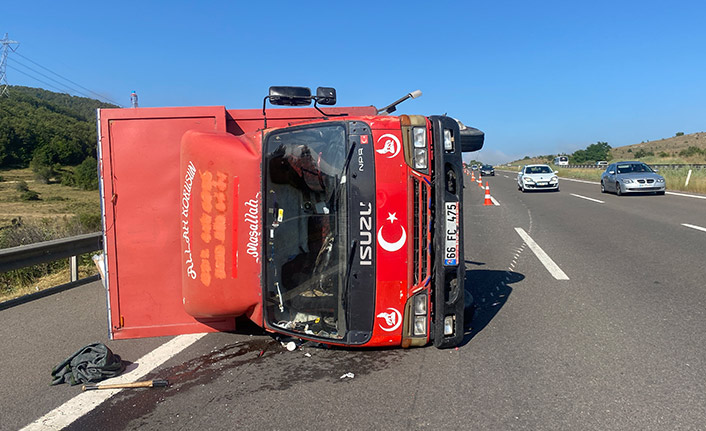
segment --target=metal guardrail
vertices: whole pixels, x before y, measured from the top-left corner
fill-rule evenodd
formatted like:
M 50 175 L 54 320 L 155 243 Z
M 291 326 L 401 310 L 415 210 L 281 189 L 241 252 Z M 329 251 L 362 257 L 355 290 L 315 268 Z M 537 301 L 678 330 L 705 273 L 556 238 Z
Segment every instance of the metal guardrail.
M 72 281 L 76 281 L 78 272 L 77 269 L 77 257 L 78 255 L 102 249 L 103 245 L 103 236 L 102 232 L 96 232 L 72 237 L 42 242 L 33 244 L 14 247 L 4 249 L 0 249 L 0 273 L 22 268 L 42 263 L 50 262 L 64 258 L 71 258 L 71 263 Z
M 660 169 L 678 169 L 682 168 L 697 169 L 706 169 L 706 164 L 653 164 L 647 163 L 650 167 Z M 594 164 L 582 164 L 578 165 L 569 165 L 565 168 L 591 169 L 604 169 L 608 166 L 606 165 L 599 166 Z
M 66 258 L 70 258 L 71 276 L 71 282 L 5 301 L 0 303 L 0 310 L 2 310 L 40 298 L 67 290 L 100 279 L 100 275 L 94 275 L 78 280 L 78 255 L 102 249 L 103 245 L 103 232 L 97 232 L 72 237 L 4 249 L 0 249 L 0 273 Z

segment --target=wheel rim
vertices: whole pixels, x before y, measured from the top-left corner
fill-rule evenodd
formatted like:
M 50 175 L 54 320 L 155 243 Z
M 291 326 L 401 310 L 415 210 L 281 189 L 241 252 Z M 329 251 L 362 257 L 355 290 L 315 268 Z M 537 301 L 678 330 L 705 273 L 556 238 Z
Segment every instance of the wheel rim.
M 622 194 L 620 186 L 620 184 L 616 182 L 616 193 L 617 195 L 621 195 Z
M 601 180 L 601 192 L 604 193 L 605 191 L 605 187 L 603 182 Z

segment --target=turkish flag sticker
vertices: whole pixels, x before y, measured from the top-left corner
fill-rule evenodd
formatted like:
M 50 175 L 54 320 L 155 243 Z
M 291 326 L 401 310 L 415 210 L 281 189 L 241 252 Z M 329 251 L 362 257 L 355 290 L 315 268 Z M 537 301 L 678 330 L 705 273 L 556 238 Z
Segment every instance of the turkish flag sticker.
M 361 136 L 360 140 L 361 144 L 368 144 L 368 136 L 366 135 L 361 135 Z

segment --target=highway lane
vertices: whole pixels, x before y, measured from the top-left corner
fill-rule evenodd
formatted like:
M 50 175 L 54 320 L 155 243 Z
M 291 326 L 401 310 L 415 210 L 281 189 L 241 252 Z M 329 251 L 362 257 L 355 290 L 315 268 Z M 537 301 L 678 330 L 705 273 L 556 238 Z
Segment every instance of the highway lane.
M 572 279 L 564 285 L 546 279 L 535 295 L 545 295 L 544 317 L 528 317 L 517 302 L 527 290 L 524 283 L 542 279 L 543 274 L 533 274 L 524 268 L 537 258 L 523 251 L 517 270 L 527 278 L 516 286 L 504 313 L 517 312 L 518 317 L 545 322 L 534 328 L 539 335 L 525 334 L 535 342 L 525 346 L 529 354 L 535 344 L 543 347 L 538 354 L 556 358 L 550 363 L 559 367 L 537 386 L 564 394 L 564 409 L 576 405 L 598 425 L 613 428 L 645 429 L 674 428 L 678 426 L 698 428 L 706 415 L 701 399 L 704 392 L 703 335 L 705 329 L 703 275 L 703 252 L 706 248 L 706 235 L 699 235 L 680 225 L 682 219 L 706 220 L 706 206 L 703 200 L 669 196 L 640 196 L 620 197 L 600 194 L 598 186 L 564 181 L 559 193 L 519 193 L 513 176 L 490 180 L 492 194 L 509 207 L 507 212 L 526 213 L 526 224 L 522 225 Z M 572 193 L 606 201 L 600 204 L 574 197 Z M 580 423 L 566 422 L 564 426 L 585 427 Z M 567 373 L 564 379 L 556 380 L 556 373 Z M 616 414 L 624 415 L 622 425 L 619 418 L 611 419 Z M 513 241 L 508 237 L 499 237 L 498 241 Z M 529 311 L 533 305 L 527 302 L 525 311 Z M 518 343 L 525 344 L 524 336 Z M 567 394 L 566 387 L 574 390 Z
M 706 234 L 681 226 L 682 222 L 704 225 L 704 202 L 677 201 L 673 196 L 639 196 L 622 198 L 600 194 L 596 185 L 562 182 L 560 193 L 522 194 L 515 189 L 514 176 L 507 180 L 500 175 L 487 180 L 500 206 L 483 207 L 483 190 L 467 183 L 465 208 L 467 285 L 479 305 L 463 346 L 456 350 L 419 349 L 350 351 L 309 346 L 289 353 L 276 341 L 253 330 L 237 334 L 209 334 L 148 375 L 168 379 L 174 384 L 165 390 L 124 391 L 74 423 L 70 429 L 230 429 L 237 428 L 302 429 L 359 428 L 418 429 L 674 429 L 699 429 L 704 421 L 704 329 L 703 251 L 706 247 Z M 0 400 L 3 406 L 1 429 L 15 429 L 38 418 L 77 393 L 76 387 L 47 387 L 50 367 L 82 345 L 105 338 L 105 303 L 101 289 L 94 284 L 0 312 L 0 330 L 4 346 L 13 345 L 13 354 L 3 348 Z M 568 276 L 570 280 L 556 280 L 517 234 L 515 227 L 522 227 Z M 132 362 L 166 339 L 109 342 L 114 351 Z M 604 205 L 575 197 L 571 193 L 606 201 Z M 356 377 L 340 379 L 348 371 Z

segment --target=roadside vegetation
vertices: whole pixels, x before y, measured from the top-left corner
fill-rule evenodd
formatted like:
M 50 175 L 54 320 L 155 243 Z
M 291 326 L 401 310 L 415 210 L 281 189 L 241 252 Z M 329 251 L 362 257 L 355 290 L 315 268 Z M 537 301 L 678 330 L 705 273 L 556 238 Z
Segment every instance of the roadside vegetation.
M 101 227 L 96 154 L 96 109 L 115 107 L 89 98 L 77 97 L 36 88 L 9 86 L 8 96 L 0 98 L 0 249 L 99 231 Z M 64 260 L 0 274 L 0 301 L 22 294 L 69 282 L 68 260 Z M 84 273 L 96 273 L 91 256 L 82 256 L 81 268 Z
M 67 237 L 101 230 L 101 223 L 98 190 L 86 190 L 52 181 L 45 184 L 34 179 L 32 169 L 0 169 L 0 248 L 7 248 Z M 0 274 L 0 301 L 65 283 L 70 280 L 68 259 L 58 261 L 6 272 Z M 80 257 L 80 272 L 82 276 L 96 274 L 96 269 L 89 254 Z

